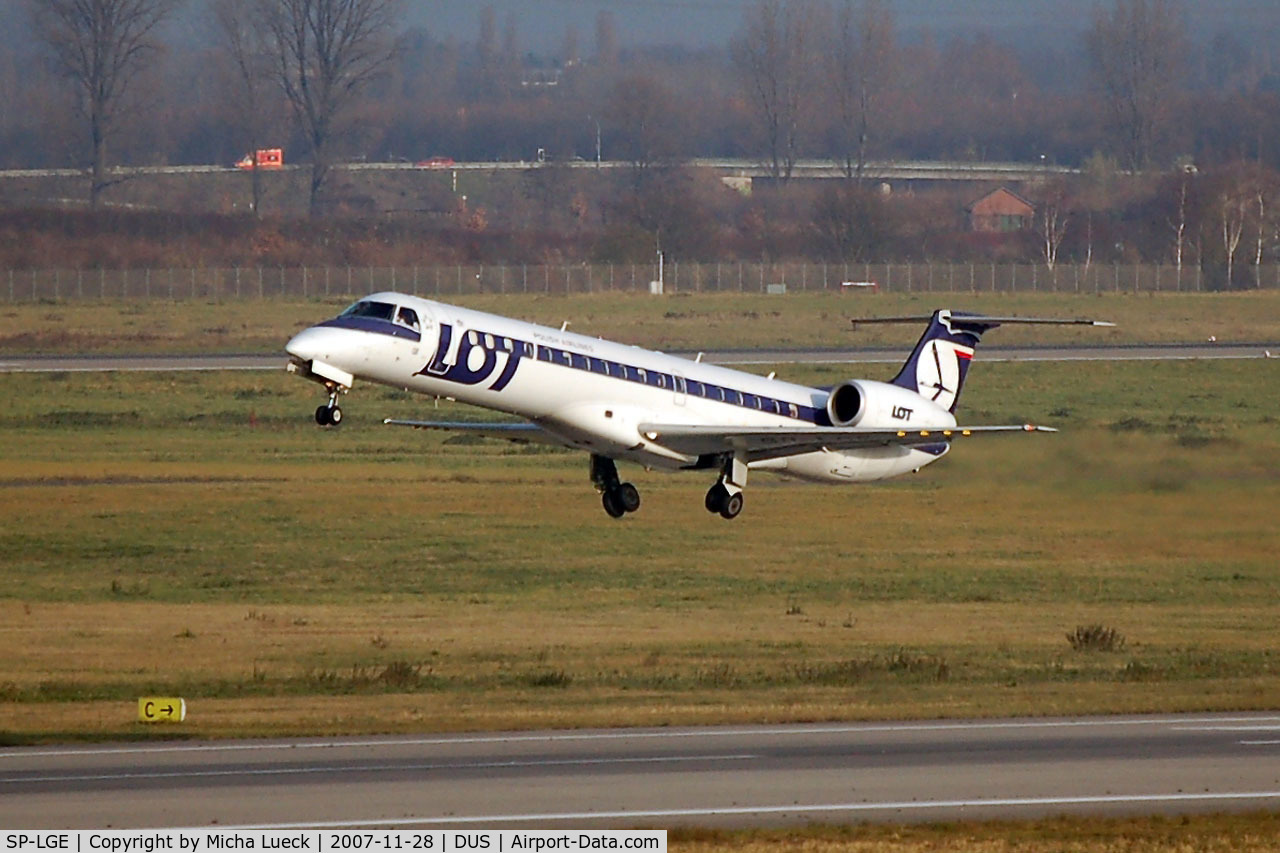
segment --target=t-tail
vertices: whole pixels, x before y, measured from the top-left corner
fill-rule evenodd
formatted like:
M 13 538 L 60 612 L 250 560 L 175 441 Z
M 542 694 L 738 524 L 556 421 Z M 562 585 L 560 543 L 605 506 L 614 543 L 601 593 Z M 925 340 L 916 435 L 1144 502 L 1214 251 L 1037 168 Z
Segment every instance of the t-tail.
M 915 392 L 954 413 L 976 348 L 985 332 L 1003 324 L 1038 324 L 1112 326 L 1109 322 L 1086 319 L 999 317 L 940 309 L 929 315 L 854 319 L 852 324 L 873 323 L 900 323 L 928 321 L 928 326 L 900 371 L 890 383 Z

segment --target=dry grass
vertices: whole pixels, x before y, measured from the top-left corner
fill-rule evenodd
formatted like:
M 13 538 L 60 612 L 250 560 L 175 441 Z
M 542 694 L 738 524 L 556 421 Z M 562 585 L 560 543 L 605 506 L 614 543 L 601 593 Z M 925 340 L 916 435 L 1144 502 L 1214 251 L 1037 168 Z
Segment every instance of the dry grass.
M 142 692 L 175 691 L 189 699 L 189 734 L 203 736 L 1257 708 L 1280 707 L 1280 664 L 1268 626 L 1277 624 L 1280 480 L 1272 401 L 1280 394 L 1274 362 L 979 366 L 964 404 L 975 422 L 1048 418 L 1066 429 L 1061 435 L 973 440 L 918 477 L 862 488 L 824 488 L 753 478 L 746 517 L 729 525 L 700 509 L 707 478 L 627 472 L 645 492 L 643 511 L 619 524 L 603 517 L 580 455 L 462 444 L 376 424 L 383 415 L 422 415 L 422 403 L 384 389 L 357 388 L 343 431 L 321 431 L 309 422 L 315 389 L 282 375 L 11 376 L 11 405 L 0 419 L 0 551 L 0 728 L 9 740 L 152 736 L 133 724 L 133 699 Z M 1112 626 L 1127 639 L 1123 652 L 1079 655 L 1064 638 L 1075 626 Z M 795 377 L 814 382 L 843 372 L 817 366 Z
M 874 825 L 750 831 L 674 830 L 669 833 L 669 849 L 678 853 L 714 853 L 720 851 L 787 853 L 919 853 L 926 851 L 948 851 L 954 853 L 1158 853 L 1265 853 L 1276 850 L 1280 833 L 1280 814 L 1252 814 L 1108 819 L 1057 818 L 1017 822 L 994 822 L 908 826 Z

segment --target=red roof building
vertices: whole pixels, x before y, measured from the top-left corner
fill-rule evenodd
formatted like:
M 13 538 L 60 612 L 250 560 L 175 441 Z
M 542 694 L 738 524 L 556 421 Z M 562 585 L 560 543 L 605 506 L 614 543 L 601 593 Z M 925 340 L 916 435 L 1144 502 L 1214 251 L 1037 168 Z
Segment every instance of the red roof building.
M 1000 187 L 977 200 L 967 207 L 970 230 L 974 232 L 997 233 L 1020 231 L 1031 226 L 1036 209 L 1029 201 L 1005 187 Z

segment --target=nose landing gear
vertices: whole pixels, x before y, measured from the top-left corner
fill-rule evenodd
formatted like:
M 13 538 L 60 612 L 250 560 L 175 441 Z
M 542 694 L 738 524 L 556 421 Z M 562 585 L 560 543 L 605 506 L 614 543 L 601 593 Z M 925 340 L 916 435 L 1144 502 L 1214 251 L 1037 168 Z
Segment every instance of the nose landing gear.
M 640 496 L 636 487 L 628 482 L 621 482 L 613 459 L 592 454 L 591 459 L 591 481 L 602 494 L 602 504 L 607 514 L 616 519 L 620 518 L 628 513 L 637 511 L 640 506 Z
M 336 386 L 327 386 L 329 390 L 329 400 L 327 404 L 319 406 L 315 411 L 315 420 L 319 426 L 339 426 L 343 418 L 343 413 L 337 402 L 338 394 L 341 389 Z

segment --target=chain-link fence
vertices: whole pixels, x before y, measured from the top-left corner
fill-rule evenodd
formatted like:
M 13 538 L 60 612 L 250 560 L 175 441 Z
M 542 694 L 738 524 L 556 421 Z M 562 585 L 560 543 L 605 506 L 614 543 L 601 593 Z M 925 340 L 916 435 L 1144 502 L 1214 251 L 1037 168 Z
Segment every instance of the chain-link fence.
M 386 289 L 430 297 L 485 293 L 530 293 L 659 292 L 657 265 L 621 264 L 559 264 L 555 265 L 454 265 L 399 267 L 311 267 L 167 268 L 134 270 L 70 269 L 8 270 L 0 274 L 0 298 L 12 303 L 40 301 L 141 299 L 206 300 L 349 297 Z M 1121 292 L 1188 292 L 1280 288 L 1280 264 L 1238 266 L 1228 287 L 1225 268 L 1139 264 L 1037 265 L 973 263 L 947 264 L 831 264 L 669 263 L 663 267 L 661 293 L 734 292 L 785 293 L 818 291 L 1074 293 Z

